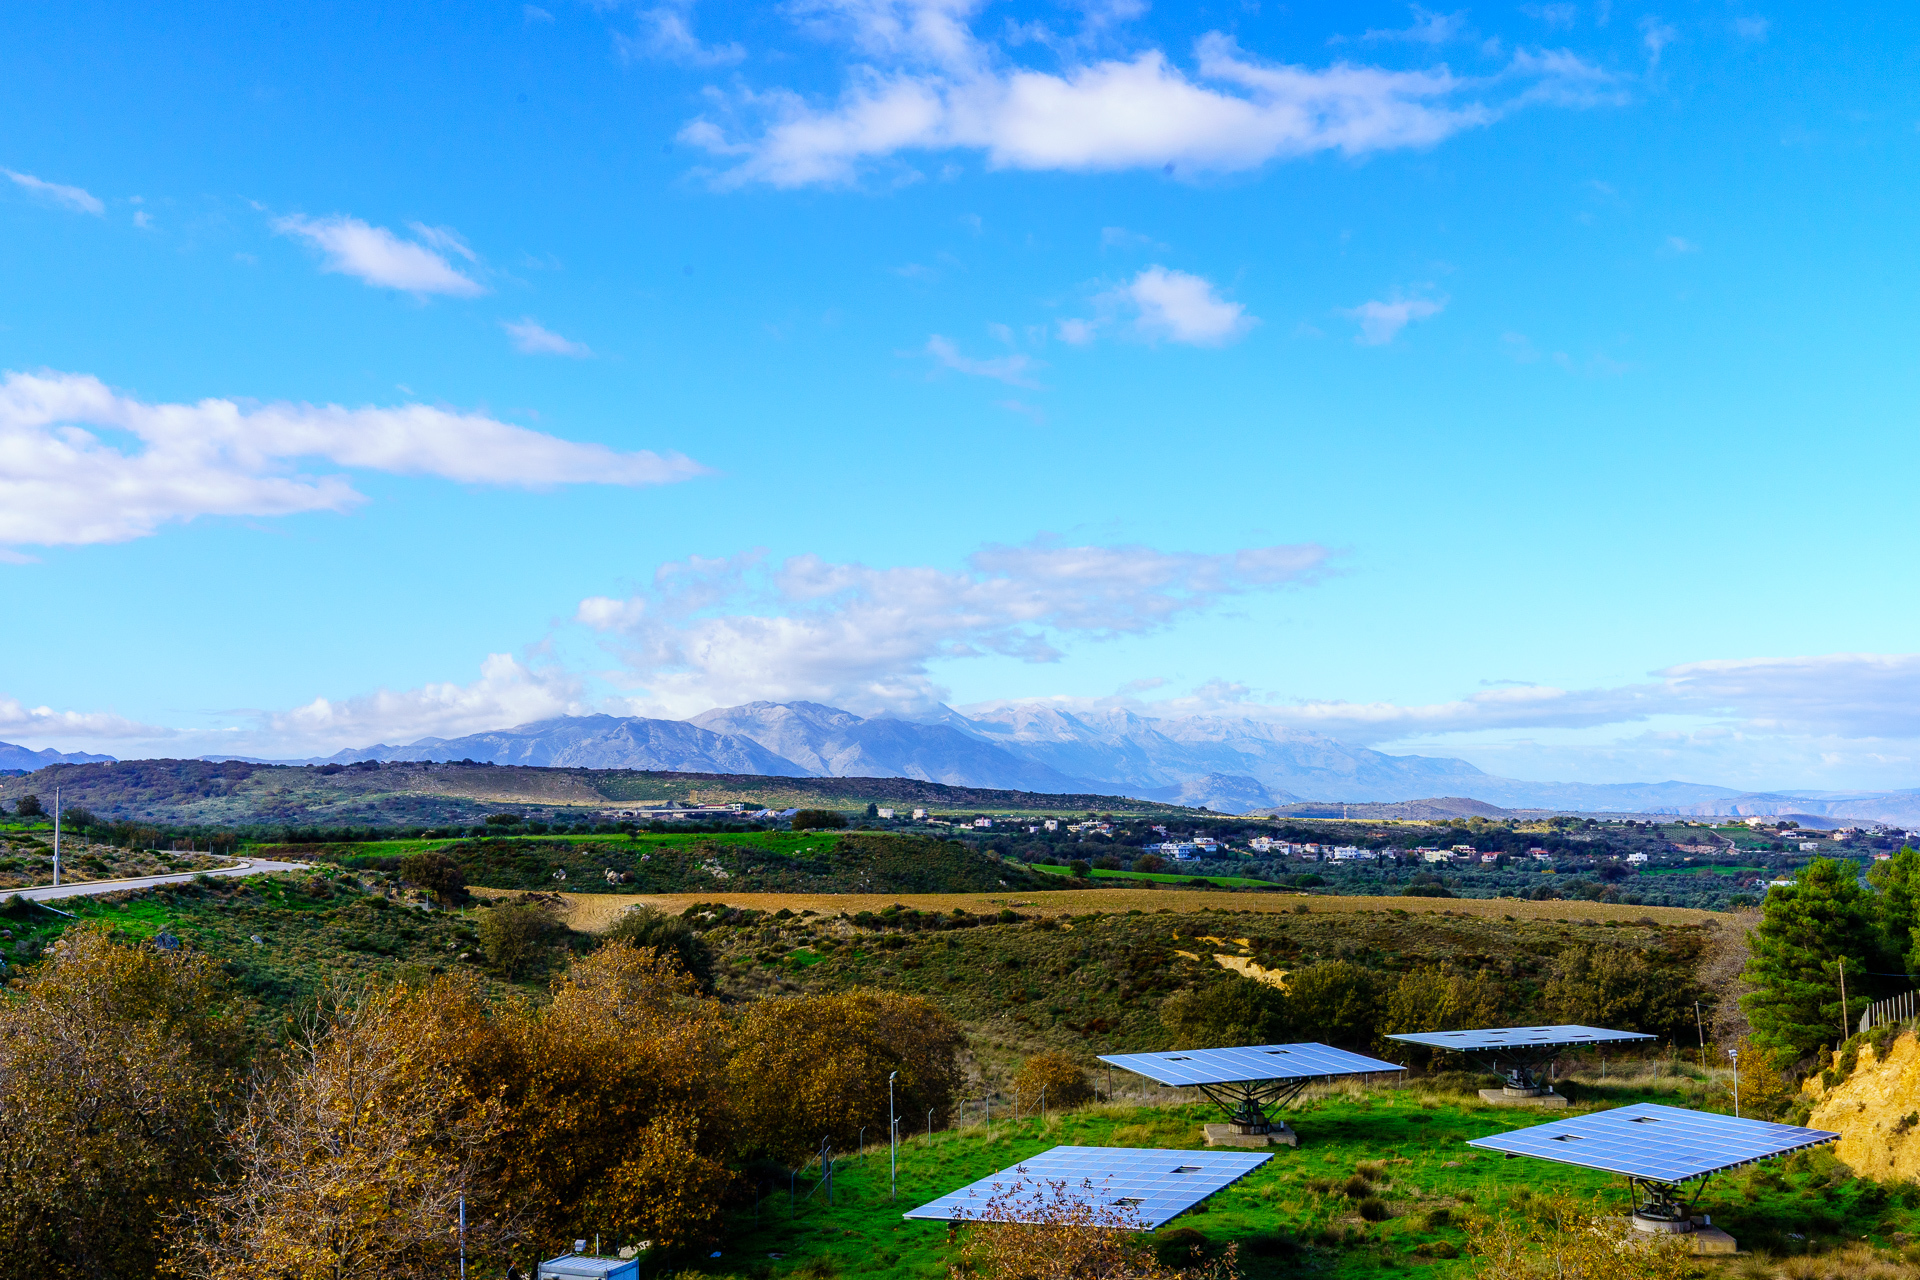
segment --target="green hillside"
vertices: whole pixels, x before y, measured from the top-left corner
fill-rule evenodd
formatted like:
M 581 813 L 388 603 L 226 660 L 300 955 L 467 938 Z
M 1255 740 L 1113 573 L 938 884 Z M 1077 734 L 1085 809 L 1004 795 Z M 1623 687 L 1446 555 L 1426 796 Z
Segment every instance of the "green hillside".
M 0 799 L 12 805 L 28 793 L 47 798 L 59 786 L 67 802 L 106 819 L 180 827 L 217 827 L 233 829 L 466 826 L 505 809 L 572 823 L 626 807 L 738 803 L 754 808 L 820 807 L 862 812 L 869 804 L 959 816 L 978 814 L 1181 814 L 1189 811 L 1110 796 L 1086 794 L 1061 795 L 955 787 L 900 778 L 807 778 L 406 762 L 292 766 L 186 760 L 144 760 L 103 764 L 54 766 L 26 775 L 0 778 Z

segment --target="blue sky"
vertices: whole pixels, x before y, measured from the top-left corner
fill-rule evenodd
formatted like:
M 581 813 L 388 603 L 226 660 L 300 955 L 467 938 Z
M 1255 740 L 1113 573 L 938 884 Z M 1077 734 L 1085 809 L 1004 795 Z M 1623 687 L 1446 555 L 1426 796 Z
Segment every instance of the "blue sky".
M 1915 784 L 1914 530 L 1916 17 L 1901 7 L 1550 4 L 1509 7 L 820 4 L 754 7 L 547 3 L 381 14 L 350 7 L 13 7 L 0 30 L 0 561 L 11 624 L 0 642 L 0 739 L 122 755 L 233 749 L 278 755 L 473 731 L 573 709 L 680 715 L 763 696 L 903 712 L 1014 699 L 1277 719 L 1386 749 L 1460 755 L 1509 776 L 1605 781 L 1674 777 L 1752 787 L 1895 787 Z

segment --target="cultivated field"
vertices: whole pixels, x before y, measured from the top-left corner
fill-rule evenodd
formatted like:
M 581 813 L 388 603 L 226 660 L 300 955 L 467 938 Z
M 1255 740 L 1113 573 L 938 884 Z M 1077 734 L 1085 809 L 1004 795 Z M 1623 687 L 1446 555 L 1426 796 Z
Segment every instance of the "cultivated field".
M 700 893 L 660 894 L 562 894 L 567 925 L 585 933 L 605 928 L 632 905 L 646 905 L 677 914 L 695 903 L 718 903 L 771 912 L 782 909 L 826 915 L 878 911 L 897 903 L 917 910 L 947 913 L 956 908 L 978 914 L 1012 908 L 1029 917 L 1141 911 L 1342 914 L 1373 912 L 1544 921 L 1650 921 L 1667 925 L 1697 924 L 1723 914 L 1688 908 L 1618 905 L 1561 900 L 1455 899 L 1392 897 L 1339 897 L 1267 892 L 1228 893 L 1219 891 L 1145 888 L 1065 890 L 1036 894 L 865 894 L 731 893 L 718 888 Z M 477 895 L 498 897 L 515 891 L 474 889 Z

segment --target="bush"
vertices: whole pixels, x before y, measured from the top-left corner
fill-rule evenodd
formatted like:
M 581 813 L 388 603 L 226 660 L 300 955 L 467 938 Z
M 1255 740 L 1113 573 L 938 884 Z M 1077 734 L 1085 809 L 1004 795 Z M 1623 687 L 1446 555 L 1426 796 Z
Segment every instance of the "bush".
M 550 909 L 538 903 L 508 902 L 491 908 L 482 914 L 478 927 L 481 949 L 488 959 L 510 979 L 517 977 L 551 942 L 563 927 Z
M 1163 858 L 1153 854 L 1143 854 L 1134 859 L 1131 869 L 1136 872 L 1152 873 L 1161 871 L 1166 864 Z
M 1028 1057 L 1013 1080 L 1012 1090 L 1023 1110 L 1040 1105 L 1043 1089 L 1047 1108 L 1063 1110 L 1093 1101 L 1094 1091 L 1089 1083 L 1085 1069 L 1068 1054 L 1048 1050 Z
M 467 894 L 465 874 L 460 865 L 444 853 L 437 851 L 426 851 L 401 858 L 398 869 L 403 880 L 429 893 L 434 901 L 444 906 L 455 906 L 466 900 Z
M 487 825 L 500 827 L 518 825 L 523 820 L 521 815 L 513 813 L 499 813 L 486 816 L 485 821 Z
M 1357 1212 L 1365 1221 L 1378 1223 L 1386 1220 L 1392 1215 L 1385 1201 L 1378 1197 L 1370 1196 L 1360 1201 Z
M 603 936 L 609 944 L 622 943 L 672 956 L 706 991 L 712 987 L 713 957 L 707 942 L 695 932 L 688 921 L 650 908 L 629 908 Z
M 1123 864 L 1117 856 L 1110 854 L 1104 854 L 1093 858 L 1092 867 L 1096 869 L 1109 870 L 1123 870 Z
M 796 812 L 791 822 L 792 831 L 812 830 L 843 829 L 847 826 L 847 819 L 837 811 L 821 809 L 801 809 Z
M 1089 878 L 1092 866 L 1084 859 L 1073 859 L 1068 864 L 1071 875 L 1077 878 Z

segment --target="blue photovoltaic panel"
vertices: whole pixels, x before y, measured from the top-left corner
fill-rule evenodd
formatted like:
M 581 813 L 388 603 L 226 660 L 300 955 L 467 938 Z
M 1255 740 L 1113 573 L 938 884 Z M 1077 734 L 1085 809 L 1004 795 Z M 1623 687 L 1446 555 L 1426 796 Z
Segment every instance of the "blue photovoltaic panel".
M 1575 1025 L 1500 1028 L 1389 1035 L 1386 1039 L 1472 1053 L 1515 1047 L 1536 1048 L 1568 1047 L 1588 1044 L 1651 1040 L 1657 1038 L 1651 1035 Z
M 1351 1076 L 1365 1073 L 1405 1071 L 1398 1065 L 1313 1042 L 1294 1044 L 1099 1056 L 1101 1060 L 1169 1086 L 1196 1086 L 1292 1079 Z
M 1664 1183 L 1678 1183 L 1740 1165 L 1837 1140 L 1837 1133 L 1652 1104 L 1637 1104 L 1473 1140 L 1467 1145 L 1514 1155 L 1522 1155 Z
M 1051 1199 L 1052 1183 L 1064 1184 L 1061 1194 L 1077 1201 L 1119 1206 L 1147 1230 L 1157 1228 L 1253 1171 L 1272 1156 L 1242 1152 L 1058 1146 L 904 1214 L 909 1219 L 943 1221 L 980 1220 L 990 1199 L 1013 1193 L 1001 1209 L 1014 1220 L 1023 1220 L 1018 1208 L 1036 1191 Z

